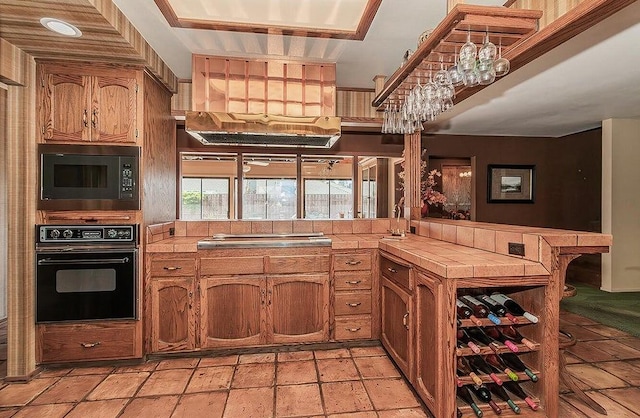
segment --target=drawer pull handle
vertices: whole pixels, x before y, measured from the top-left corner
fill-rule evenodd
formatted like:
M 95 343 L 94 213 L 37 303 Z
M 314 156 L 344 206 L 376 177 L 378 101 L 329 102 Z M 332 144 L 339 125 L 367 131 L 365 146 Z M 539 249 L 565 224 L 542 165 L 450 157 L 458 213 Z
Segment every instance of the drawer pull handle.
M 353 260 L 351 261 L 347 261 L 345 264 L 353 266 L 361 264 L 363 262 L 360 260 Z
M 359 302 L 357 303 L 346 303 L 347 306 L 353 307 L 357 307 L 361 305 L 361 303 Z
M 166 270 L 171 271 L 175 271 L 180 270 L 183 268 L 181 267 L 174 267 L 164 266 L 166 267 L 162 267 Z
M 346 328 L 346 330 L 350 332 L 354 332 L 354 333 L 359 331 L 360 329 L 361 331 L 361 327 L 356 327 L 358 328 Z
M 392 273 L 397 273 L 397 270 L 393 268 L 389 267 L 387 267 L 387 270 Z
M 80 343 L 81 346 L 85 348 L 93 348 L 101 344 L 98 340 L 97 342 L 89 343 Z
M 361 283 L 361 280 L 355 280 L 353 281 L 346 281 L 347 284 L 350 284 L 355 285 Z
M 407 330 L 409 329 L 408 322 L 409 311 L 403 315 L 403 317 L 402 322 L 404 326 Z

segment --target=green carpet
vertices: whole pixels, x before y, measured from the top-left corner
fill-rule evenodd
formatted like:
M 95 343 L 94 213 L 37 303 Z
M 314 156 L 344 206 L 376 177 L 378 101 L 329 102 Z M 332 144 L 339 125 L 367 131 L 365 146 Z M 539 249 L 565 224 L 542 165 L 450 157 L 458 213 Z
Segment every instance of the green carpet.
M 640 338 L 640 292 L 631 292 L 615 293 L 605 292 L 595 288 L 579 284 L 570 284 L 576 287 L 577 291 L 577 295 L 570 298 L 566 298 L 561 301 L 561 309 L 578 314 L 603 324 L 623 331 Z

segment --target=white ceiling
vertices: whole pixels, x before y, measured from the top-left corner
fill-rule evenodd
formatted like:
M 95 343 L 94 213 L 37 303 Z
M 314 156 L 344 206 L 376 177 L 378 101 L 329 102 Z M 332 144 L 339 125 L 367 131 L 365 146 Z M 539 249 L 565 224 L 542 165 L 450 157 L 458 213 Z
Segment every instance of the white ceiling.
M 549 136 L 560 136 L 597 127 L 602 120 L 610 118 L 640 118 L 640 2 L 636 2 L 627 8 L 457 105 L 447 114 L 442 115 L 438 122 L 440 132 L 451 134 Z M 424 30 L 434 28 L 446 14 L 446 0 L 383 0 L 364 40 L 360 41 L 173 28 L 169 26 L 153 0 L 112 0 L 116 4 L 179 78 L 191 79 L 191 54 L 199 54 L 326 62 L 336 62 L 338 87 L 372 88 L 375 74 L 391 75 L 398 67 L 406 50 L 416 48 L 417 39 Z M 504 0 L 466 0 L 467 4 L 502 5 Z

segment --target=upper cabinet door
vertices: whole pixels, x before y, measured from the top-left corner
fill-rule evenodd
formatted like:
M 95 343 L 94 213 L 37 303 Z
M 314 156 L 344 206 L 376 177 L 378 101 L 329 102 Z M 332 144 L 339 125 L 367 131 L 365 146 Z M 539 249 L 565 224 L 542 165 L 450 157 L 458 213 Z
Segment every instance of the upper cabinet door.
M 41 104 L 42 132 L 44 140 L 77 141 L 90 141 L 90 135 L 90 100 L 91 92 L 89 76 L 48 73 L 43 75 L 42 84 L 42 100 Z
M 136 96 L 137 84 L 135 78 L 130 78 L 95 76 L 93 80 L 91 111 L 90 119 L 91 129 L 91 140 L 105 142 L 136 142 Z

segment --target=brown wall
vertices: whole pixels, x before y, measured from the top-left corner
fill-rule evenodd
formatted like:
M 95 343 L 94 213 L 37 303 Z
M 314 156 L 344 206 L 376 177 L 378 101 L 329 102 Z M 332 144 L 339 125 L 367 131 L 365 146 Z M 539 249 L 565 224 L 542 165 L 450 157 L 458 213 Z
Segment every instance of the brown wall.
M 422 139 L 422 146 L 426 148 L 430 157 L 453 158 L 467 158 L 476 157 L 476 221 L 550 227 L 567 229 L 599 231 L 601 215 L 600 205 L 601 177 L 601 129 L 596 129 L 559 138 L 459 136 L 453 135 L 425 135 Z M 535 203 L 529 204 L 487 203 L 487 168 L 488 164 L 535 164 Z

